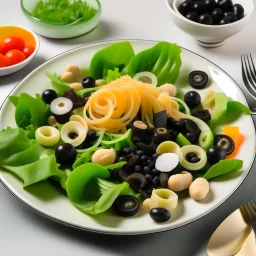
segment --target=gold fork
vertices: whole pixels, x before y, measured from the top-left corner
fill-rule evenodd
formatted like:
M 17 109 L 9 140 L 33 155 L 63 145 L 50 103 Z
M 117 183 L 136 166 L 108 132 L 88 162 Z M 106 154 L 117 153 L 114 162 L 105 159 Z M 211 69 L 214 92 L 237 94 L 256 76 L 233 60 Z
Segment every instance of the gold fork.
M 240 206 L 240 210 L 244 218 L 249 225 L 250 225 L 254 232 L 254 233 L 256 237 L 256 206 L 254 202 L 252 201 L 242 206 Z

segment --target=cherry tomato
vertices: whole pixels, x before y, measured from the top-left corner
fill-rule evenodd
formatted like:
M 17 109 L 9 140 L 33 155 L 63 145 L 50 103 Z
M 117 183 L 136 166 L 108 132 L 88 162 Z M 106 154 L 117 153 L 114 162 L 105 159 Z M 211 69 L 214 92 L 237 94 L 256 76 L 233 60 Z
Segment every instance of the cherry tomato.
M 0 41 L 0 54 L 5 54 L 4 47 L 4 42 L 2 41 Z
M 21 62 L 25 60 L 25 56 L 23 52 L 15 49 L 8 51 L 5 55 L 6 59 L 7 57 L 8 65 L 14 65 Z
M 25 42 L 22 38 L 14 36 L 9 36 L 11 37 L 7 37 L 4 41 L 4 53 L 6 53 L 10 50 L 14 49 L 18 50 L 23 51 L 23 50 L 25 46 Z
M 29 45 L 27 46 L 23 49 L 23 53 L 25 54 L 26 58 L 27 58 L 33 53 L 35 49 L 34 46 Z
M 7 67 L 8 66 L 8 62 L 7 59 L 4 55 L 0 54 L 0 68 Z

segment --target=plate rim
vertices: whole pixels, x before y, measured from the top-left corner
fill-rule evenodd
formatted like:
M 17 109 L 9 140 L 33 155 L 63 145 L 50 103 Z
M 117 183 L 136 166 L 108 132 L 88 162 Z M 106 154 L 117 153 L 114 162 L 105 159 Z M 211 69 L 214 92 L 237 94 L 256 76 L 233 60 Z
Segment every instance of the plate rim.
M 9 188 L 0 177 L 0 181 L 3 186 L 19 201 L 29 209 L 33 212 L 45 218 L 46 219 L 58 224 L 61 224 L 65 226 L 80 230 L 87 231 L 100 234 L 109 235 L 123 235 L 125 236 L 134 235 L 132 236 L 153 234 L 162 232 L 166 232 L 180 228 L 195 222 L 206 216 L 216 210 L 226 202 L 239 188 L 243 183 L 251 171 L 253 165 L 255 164 L 256 154 L 254 154 L 253 160 L 246 175 L 243 178 L 235 190 L 222 202 L 217 205 L 211 210 L 198 217 L 176 227 L 171 228 L 166 230 L 160 230 L 154 231 L 156 230 L 145 232 L 135 232 L 137 233 L 130 232 L 126 233 L 120 232 L 114 232 L 102 231 L 83 227 L 68 223 L 46 214 L 38 210 L 26 202 L 24 201 Z M 124 41 L 135 42 L 150 42 L 155 43 L 162 42 L 157 40 L 139 39 L 113 39 L 107 40 L 94 42 L 76 47 L 60 53 L 48 59 L 28 74 L 14 86 L 0 106 L 0 112 L 8 99 L 8 98 L 17 87 L 32 73 L 38 70 L 41 66 L 54 59 L 69 52 L 85 47 L 107 43 L 112 43 Z M 244 93 L 236 81 L 224 70 L 216 64 L 205 57 L 195 52 L 184 47 L 178 45 L 180 48 L 198 56 L 219 68 L 223 72 L 232 80 L 244 98 L 248 107 L 248 102 L 246 97 Z M 251 118 L 254 128 L 254 134 L 256 138 L 256 127 L 255 123 L 251 113 Z M 255 150 L 256 153 L 256 147 Z

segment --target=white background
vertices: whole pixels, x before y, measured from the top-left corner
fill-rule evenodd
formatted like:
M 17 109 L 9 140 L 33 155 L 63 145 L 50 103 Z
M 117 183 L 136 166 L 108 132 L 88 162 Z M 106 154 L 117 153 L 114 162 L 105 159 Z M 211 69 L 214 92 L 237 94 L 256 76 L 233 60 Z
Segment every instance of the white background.
M 255 185 L 256 181 L 256 170 L 255 165 L 242 185 L 229 200 L 212 213 L 197 221 L 182 228 L 157 234 L 133 237 L 100 235 L 72 229 L 54 223 L 44 219 L 29 210 L 17 200 L 0 184 L 0 255 L 7 256 L 15 255 L 38 256 L 44 255 L 53 256 L 57 255 L 66 256 L 85 256 L 121 255 L 146 256 L 164 255 L 183 256 L 206 255 L 206 246 L 211 234 L 220 223 L 226 217 L 241 204 L 256 197 Z M 141 39 L 162 40 L 174 42 L 207 58 L 222 68 L 234 78 L 243 90 L 240 59 L 241 54 L 251 52 L 256 60 L 256 12 L 254 12 L 251 21 L 243 31 L 227 41 L 224 46 L 213 49 L 206 49 L 197 45 L 193 38 L 185 34 L 172 24 L 164 0 L 102 0 L 103 10 L 101 22 L 97 28 L 87 35 L 72 39 L 64 40 L 56 40 L 40 37 L 41 46 L 35 59 L 24 69 L 12 75 L 0 79 L 0 105 L 16 84 L 34 69 L 48 59 L 62 52 L 88 43 L 113 39 Z M 0 7 L 0 25 L 13 24 L 30 27 L 21 12 L 18 0 L 1 0 Z M 246 92 L 249 102 L 253 103 Z

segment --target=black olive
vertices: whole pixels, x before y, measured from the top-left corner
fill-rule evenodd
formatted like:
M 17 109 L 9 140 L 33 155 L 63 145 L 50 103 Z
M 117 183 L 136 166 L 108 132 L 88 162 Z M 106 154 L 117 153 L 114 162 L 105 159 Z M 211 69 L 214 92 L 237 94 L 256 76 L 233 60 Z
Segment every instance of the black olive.
M 73 140 L 77 138 L 79 136 L 75 133 L 72 132 L 68 134 L 69 138 Z
M 235 144 L 232 138 L 227 135 L 221 134 L 220 135 L 216 135 L 214 139 L 214 145 L 222 148 L 225 150 L 227 155 L 229 155 L 233 152 L 235 148 Z
M 46 104 L 50 104 L 53 100 L 57 98 L 58 96 L 56 92 L 57 91 L 55 91 L 51 89 L 47 89 L 49 90 L 45 90 L 42 94 L 42 98 L 43 100 Z
M 112 169 L 112 171 L 110 173 L 110 179 L 112 180 L 116 180 L 118 177 L 118 171 L 120 171 L 116 168 Z
M 91 141 L 95 141 L 97 138 L 97 134 L 95 130 L 89 130 L 86 137 L 86 140 Z
M 196 144 L 198 140 L 198 136 L 194 133 L 186 133 L 185 136 L 190 143 L 195 144 Z
M 225 17 L 221 19 L 219 23 L 219 25 L 223 25 L 230 24 L 231 23 L 228 18 Z
M 82 98 L 75 93 L 73 89 L 70 89 L 65 92 L 64 92 L 62 96 L 69 99 L 73 102 L 74 108 L 78 108 L 83 107 L 86 103 L 88 99 L 89 98 Z
M 192 2 L 189 0 L 187 0 L 180 4 L 179 8 L 178 6 L 178 11 L 183 15 L 184 15 L 189 12 L 192 8 Z
M 152 156 L 152 159 L 155 160 L 160 156 L 156 153 L 155 152 Z
M 196 134 L 198 136 L 200 135 L 201 131 L 196 123 L 189 119 L 182 119 L 185 120 L 186 123 L 186 127 L 185 125 L 187 132 L 188 132 Z
M 155 162 L 152 161 L 148 163 L 148 165 L 150 168 L 154 168 L 155 166 Z M 152 172 L 154 175 L 153 170 L 155 169 L 152 169 Z
M 208 11 L 210 11 L 215 8 L 217 4 L 215 0 L 204 0 L 203 2 L 205 10 Z
M 224 15 L 224 11 L 223 13 L 222 9 L 218 8 L 216 8 L 212 10 L 211 15 L 213 22 L 214 26 L 215 25 L 219 24 L 220 21 Z
M 201 160 L 197 157 L 192 157 L 189 162 L 192 163 L 196 163 L 200 161 Z
M 193 71 L 189 74 L 189 80 L 190 86 L 196 89 L 201 89 L 205 88 L 206 84 L 207 86 L 208 80 L 208 76 L 205 72 L 197 70 Z
M 151 174 L 147 174 L 145 175 L 147 182 L 147 184 L 152 184 L 153 183 L 153 179 Z
M 158 169 L 154 168 L 152 170 L 152 174 L 155 176 L 157 176 L 161 173 Z M 154 163 L 154 165 L 155 165 L 155 164 Z
M 140 150 L 138 150 L 134 153 L 139 156 L 140 156 L 144 155 L 144 151 Z
M 129 195 L 123 195 L 118 197 L 117 197 L 112 206 L 112 207 L 116 214 L 117 214 L 124 217 L 129 217 L 134 215 L 138 212 L 140 205 L 140 204 L 137 198 L 133 196 Z
M 66 143 L 59 145 L 55 150 L 55 155 L 57 163 L 61 164 L 62 165 L 71 165 L 75 162 L 77 153 L 75 147 L 72 145 L 68 143 Z
M 238 20 L 236 15 L 234 13 L 230 12 L 225 12 L 224 15 L 231 23 L 236 22 Z
M 198 14 L 195 12 L 191 12 L 187 13 L 185 17 L 190 20 L 196 22 L 198 22 Z
M 130 175 L 126 178 L 126 182 L 129 183 L 130 187 L 134 189 L 137 193 L 138 192 L 141 190 L 146 186 L 147 182 L 146 178 L 143 174 L 139 173 L 134 173 Z
M 207 158 L 210 164 L 213 165 L 226 158 L 226 152 L 223 148 L 216 146 L 212 146 L 214 147 L 209 148 L 207 152 Z
M 125 156 L 122 156 L 118 158 L 117 161 L 118 162 L 120 162 L 125 161 L 126 163 L 127 159 Z
M 185 126 L 186 124 L 184 120 L 183 119 L 179 119 L 181 120 L 175 122 L 173 128 L 177 131 L 182 131 L 182 130 Z
M 190 162 L 193 157 L 197 157 L 197 155 L 196 154 L 191 152 L 192 153 L 188 153 L 186 156 L 187 161 Z
M 193 111 L 192 110 L 191 115 L 196 117 L 204 121 L 205 122 L 210 121 L 211 119 L 211 115 L 209 111 L 210 110 L 195 110 L 197 111 Z
M 160 184 L 160 180 L 158 176 L 155 176 L 153 179 L 153 183 L 155 187 L 158 187 Z
M 169 175 L 166 173 L 160 173 L 159 178 L 161 187 L 165 188 L 169 187 L 168 186 Z
M 136 155 L 133 155 L 128 161 L 127 165 L 128 169 L 129 167 L 133 167 L 137 165 L 139 163 L 139 159 L 140 157 Z
M 168 221 L 171 217 L 171 215 L 169 211 L 167 209 L 163 208 L 152 208 L 150 211 L 150 216 L 154 221 L 159 223 Z
M 205 7 L 202 1 L 197 1 L 195 2 L 194 2 L 192 6 L 194 12 L 195 11 L 198 15 L 199 13 L 199 15 L 204 13 L 206 11 L 205 8 Z
M 201 102 L 201 98 L 200 94 L 195 91 L 191 91 L 187 92 L 184 96 L 184 100 L 186 104 L 187 104 L 189 108 L 196 108 Z
M 207 25 L 212 25 L 212 19 L 210 15 L 208 14 L 203 14 L 199 16 L 198 23 L 204 24 Z
M 133 142 L 136 143 L 141 142 L 140 138 L 138 136 L 134 136 L 132 139 Z
M 140 165 L 136 165 L 134 168 L 134 171 L 138 173 L 141 173 L 143 169 L 142 168 Z
M 95 79 L 93 77 L 89 76 L 88 76 L 84 78 L 83 78 L 82 82 L 82 86 L 85 88 L 90 88 L 95 87 Z
M 70 99 L 63 97 L 58 97 L 51 102 L 50 106 L 50 110 L 58 123 L 63 124 L 69 121 L 70 116 L 73 109 L 73 103 Z
M 218 0 L 218 4 L 217 2 L 218 7 L 222 9 L 222 10 L 227 12 L 228 11 L 232 11 L 233 7 L 233 5 L 232 0 Z
M 152 169 L 147 165 L 145 167 L 144 165 L 143 171 L 148 174 L 151 174 L 152 173 Z
M 244 16 L 244 10 L 243 6 L 239 4 L 235 4 L 233 7 L 233 12 L 237 17 L 238 20 L 242 19 Z
M 178 135 L 178 132 L 173 129 L 171 129 L 168 131 L 170 138 L 171 141 L 175 141 Z
M 152 143 L 148 145 L 149 144 L 141 143 L 137 143 L 136 146 L 137 148 L 142 150 L 146 153 L 144 154 L 151 155 L 156 151 L 156 147 L 157 147 L 152 141 Z
M 147 156 L 146 155 L 142 155 L 140 158 L 141 161 L 146 161 L 147 160 Z

